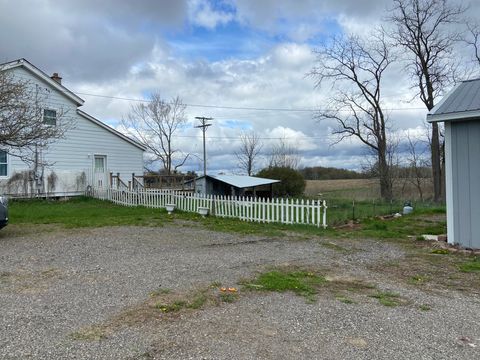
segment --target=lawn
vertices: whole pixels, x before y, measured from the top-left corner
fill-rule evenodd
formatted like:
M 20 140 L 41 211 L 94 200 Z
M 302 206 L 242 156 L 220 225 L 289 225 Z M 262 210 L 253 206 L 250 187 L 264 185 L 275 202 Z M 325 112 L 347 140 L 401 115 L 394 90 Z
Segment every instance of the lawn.
M 124 225 L 149 226 L 161 226 L 176 221 L 180 221 L 193 226 L 202 226 L 211 230 L 246 234 L 272 236 L 288 236 L 293 233 L 304 236 L 321 236 L 349 238 L 405 239 L 409 236 L 417 237 L 425 233 L 436 234 L 446 233 L 446 223 L 444 217 L 444 208 L 426 208 L 416 210 L 414 215 L 393 219 L 383 220 L 378 218 L 366 217 L 358 224 L 353 227 L 348 227 L 320 229 L 314 226 L 304 225 L 289 225 L 273 223 L 268 224 L 247 222 L 234 219 L 211 217 L 203 218 L 195 213 L 188 213 L 177 211 L 169 216 L 164 209 L 154 209 L 142 207 L 127 207 L 118 205 L 105 201 L 84 197 L 78 197 L 67 201 L 49 200 L 15 200 L 10 203 L 10 226 L 37 224 L 45 224 L 61 226 L 69 228 L 111 226 Z M 341 217 L 341 207 L 328 209 L 328 217 L 333 219 L 330 223 L 343 223 L 346 219 Z

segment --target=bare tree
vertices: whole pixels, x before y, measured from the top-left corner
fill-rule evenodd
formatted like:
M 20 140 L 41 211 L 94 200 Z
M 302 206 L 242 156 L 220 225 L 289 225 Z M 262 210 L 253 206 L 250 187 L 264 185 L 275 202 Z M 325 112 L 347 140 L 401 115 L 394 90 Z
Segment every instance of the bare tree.
M 7 151 L 10 155 L 18 157 L 27 163 L 33 163 L 37 166 L 41 165 L 38 154 L 39 148 L 43 149 L 64 136 L 66 131 L 73 125 L 64 116 L 67 112 L 62 109 L 49 110 L 48 99 L 49 91 L 30 81 L 15 77 L 12 71 L 4 70 L 0 68 L 0 142 L 1 150 Z
M 429 164 L 427 159 L 426 159 L 422 150 L 427 142 L 425 140 L 417 139 L 412 139 L 409 133 L 407 133 L 408 147 L 407 163 L 409 171 L 409 175 L 407 179 L 417 189 L 421 201 L 425 200 L 424 199 L 424 186 L 426 175 L 425 170 Z
M 479 67 L 480 65 L 480 24 L 471 22 L 467 24 L 467 30 L 468 28 L 467 34 L 464 40 L 473 50 L 473 54 L 474 60 L 477 64 Z
M 187 119 L 185 113 L 186 106 L 178 96 L 169 101 L 163 100 L 159 93 L 153 93 L 150 98 L 148 103 L 140 103 L 132 105 L 129 113 L 123 118 L 122 122 L 129 134 L 146 147 L 151 154 L 153 161 L 160 160 L 163 165 L 163 170 L 166 174 L 170 174 L 185 163 L 189 156 L 174 147 L 173 142 L 174 133 L 186 124 Z
M 377 31 L 369 38 L 368 42 L 354 36 L 334 38 L 329 45 L 317 51 L 317 64 L 310 73 L 317 79 L 316 87 L 330 79 L 336 92 L 332 97 L 331 106 L 332 110 L 319 112 L 317 119 L 331 119 L 336 120 L 339 126 L 333 133 L 339 136 L 337 143 L 349 137 L 355 137 L 374 152 L 378 166 L 381 194 L 382 198 L 391 199 L 392 195 L 392 187 L 388 161 L 387 117 L 382 108 L 381 95 L 382 76 L 394 58 L 390 51 L 383 33 Z
M 286 139 L 280 139 L 278 143 L 274 144 L 271 149 L 271 151 L 269 163 L 269 167 L 282 167 L 286 168 L 297 169 L 300 161 L 298 152 L 296 148 L 291 144 L 286 141 Z
M 252 131 L 250 132 L 245 132 L 240 135 L 241 144 L 239 149 L 235 154 L 239 163 L 239 167 L 243 170 L 250 176 L 252 175 L 255 169 L 255 164 L 259 154 L 263 146 L 258 135 Z
M 460 39 L 460 35 L 451 25 L 458 22 L 465 9 L 462 5 L 451 5 L 445 0 L 394 0 L 394 7 L 392 11 L 392 15 L 388 18 L 397 28 L 390 33 L 396 44 L 406 50 L 407 58 L 407 68 L 412 80 L 412 87 L 418 90 L 417 94 L 428 110 L 433 108 L 436 100 L 454 80 L 456 71 L 456 62 L 452 54 L 456 42 Z M 439 128 L 437 123 L 432 123 L 431 134 L 431 160 L 434 188 L 434 201 L 439 202 L 442 198 L 442 180 L 441 149 Z

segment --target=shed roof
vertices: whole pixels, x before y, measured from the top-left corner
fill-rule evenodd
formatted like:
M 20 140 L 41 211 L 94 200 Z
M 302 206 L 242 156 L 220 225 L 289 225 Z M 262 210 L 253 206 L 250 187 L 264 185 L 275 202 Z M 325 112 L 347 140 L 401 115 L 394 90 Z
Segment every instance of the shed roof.
M 443 98 L 427 115 L 427 122 L 450 121 L 462 121 L 480 118 L 480 79 L 474 79 L 461 82 L 457 85 L 447 94 Z
M 239 188 L 247 188 L 276 183 L 281 182 L 278 180 L 250 176 L 232 175 L 208 175 L 206 176 L 215 179 L 233 186 Z M 199 177 L 203 178 L 204 176 Z

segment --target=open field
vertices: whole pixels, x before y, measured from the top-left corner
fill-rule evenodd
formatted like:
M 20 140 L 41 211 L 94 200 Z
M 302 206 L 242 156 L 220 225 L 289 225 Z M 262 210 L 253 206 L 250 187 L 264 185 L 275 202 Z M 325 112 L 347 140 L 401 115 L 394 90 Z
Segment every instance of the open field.
M 323 198 L 330 199 L 339 198 L 344 199 L 367 200 L 380 199 L 380 189 L 378 179 L 340 179 L 338 180 L 307 180 L 306 183 L 305 195 L 314 197 L 321 193 Z M 397 179 L 394 184 L 394 198 L 398 200 L 409 200 L 414 201 L 420 199 L 419 193 L 415 186 L 407 179 Z M 432 195 L 432 190 L 431 179 L 422 179 L 422 190 L 424 199 L 429 199 Z
M 183 359 L 187 358 L 226 359 L 344 359 L 348 358 L 389 359 L 477 359 L 480 345 L 480 259 L 471 254 L 447 250 L 439 244 L 415 240 L 423 232 L 438 232 L 444 229 L 444 214 L 430 212 L 389 220 L 370 219 L 351 228 L 321 230 L 314 227 L 280 226 L 276 224 L 252 224 L 226 219 L 204 218 L 178 213 L 168 216 L 165 211 L 122 207 L 91 199 L 78 199 L 66 202 L 37 201 L 11 203 L 12 223 L 0 232 L 0 301 L 3 305 L 0 323 L 0 358 L 71 359 Z
M 339 225 L 349 221 L 390 214 L 401 213 L 405 202 L 409 201 L 417 211 L 435 211 L 444 212 L 446 208 L 442 205 L 435 204 L 427 200 L 421 201 L 418 197 L 418 193 L 412 184 L 407 183 L 401 179 L 397 180 L 395 188 L 395 197 L 392 201 L 388 202 L 381 200 L 379 195 L 380 191 L 377 179 L 349 179 L 345 180 L 306 180 L 306 186 L 305 195 L 311 197 L 319 197 L 326 200 L 328 207 L 328 217 L 327 223 L 332 226 Z M 423 188 L 426 195 L 431 194 L 430 185 L 426 180 Z

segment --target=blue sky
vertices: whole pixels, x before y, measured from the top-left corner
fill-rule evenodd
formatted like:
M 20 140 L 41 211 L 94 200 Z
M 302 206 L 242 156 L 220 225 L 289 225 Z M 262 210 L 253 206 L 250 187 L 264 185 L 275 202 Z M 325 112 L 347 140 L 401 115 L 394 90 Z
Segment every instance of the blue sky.
M 313 79 L 306 76 L 315 64 L 314 49 L 328 41 L 332 35 L 351 34 L 366 36 L 373 27 L 379 25 L 392 0 L 223 0 L 145 0 L 136 2 L 111 0 L 55 1 L 0 0 L 0 60 L 5 61 L 24 57 L 47 73 L 60 72 L 65 85 L 86 100 L 83 110 L 116 127 L 135 102 L 121 99 L 144 99 L 150 92 L 159 91 L 166 100 L 179 95 L 187 105 L 188 124 L 178 133 L 174 144 L 181 152 L 194 154 L 183 170 L 200 170 L 203 166 L 197 157 L 202 153 L 201 134 L 195 126 L 195 116 L 214 117 L 207 135 L 208 167 L 213 172 L 239 173 L 235 154 L 240 144 L 240 134 L 247 129 L 256 132 L 264 144 L 257 168 L 266 166 L 272 147 L 281 140 L 297 147 L 301 166 L 331 166 L 359 169 L 364 161 L 365 149 L 358 141 L 346 141 L 333 146 L 335 123 L 315 120 L 313 111 L 282 111 L 277 109 L 315 109 L 328 107 L 333 93 L 329 84 L 315 89 Z M 405 110 L 389 112 L 392 128 L 397 137 L 404 137 L 406 131 L 418 137 L 424 133 L 423 127 L 426 111 L 411 109 L 422 106 L 413 94 L 401 65 L 392 67 L 384 82 L 385 107 Z M 473 2 L 469 13 L 478 14 L 480 6 Z

